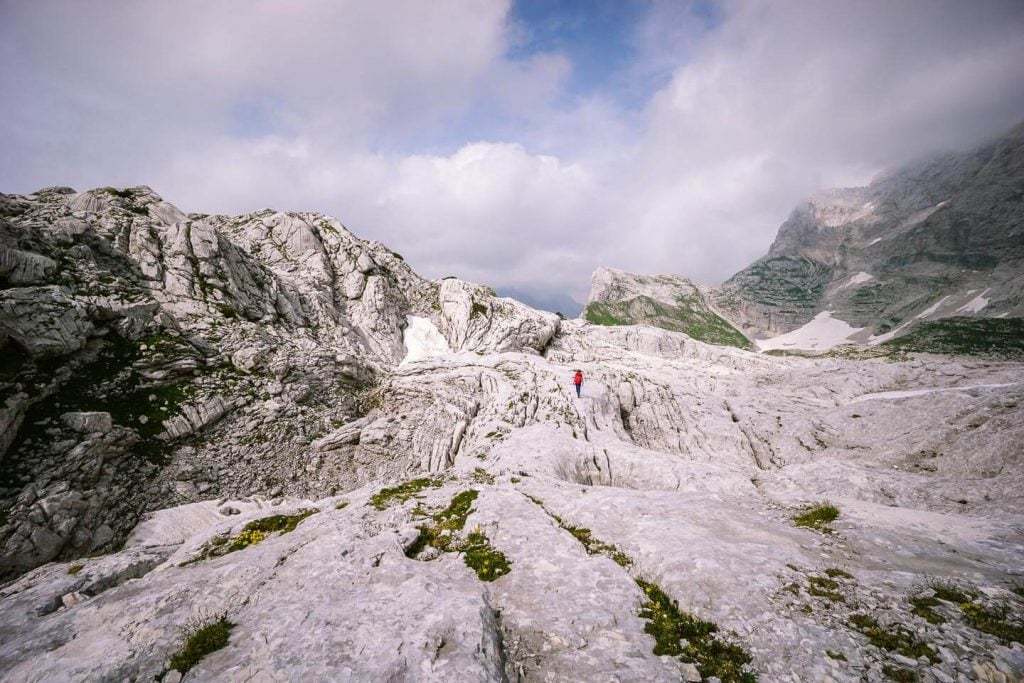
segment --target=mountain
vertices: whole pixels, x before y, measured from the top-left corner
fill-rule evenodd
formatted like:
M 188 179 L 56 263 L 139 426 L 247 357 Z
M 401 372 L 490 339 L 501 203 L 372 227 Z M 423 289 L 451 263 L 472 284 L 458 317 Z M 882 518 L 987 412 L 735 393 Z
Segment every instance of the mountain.
M 567 680 L 736 681 L 1021 680 L 1024 676 L 1021 586 L 1024 363 L 915 353 L 907 348 L 874 357 L 776 357 L 694 338 L 735 338 L 712 307 L 709 290 L 678 279 L 598 271 L 589 314 L 642 319 L 687 330 L 560 319 L 456 278 L 426 281 L 385 246 L 358 238 L 328 215 L 265 210 L 239 216 L 188 215 L 144 187 L 0 196 L 0 572 L 0 679 L 15 681 L 95 680 L 228 681 L 277 680 Z M 579 399 L 571 383 L 576 369 L 586 378 Z
M 402 335 L 410 314 L 432 320 L 452 349 L 462 351 L 541 350 L 558 329 L 559 318 L 495 296 L 490 289 L 455 279 L 429 282 L 414 274 L 400 256 L 379 244 L 358 239 L 335 220 L 319 214 L 263 211 L 236 217 L 185 214 L 145 187 L 82 192 L 54 187 L 26 197 L 0 196 L 0 343 L 2 347 L 0 430 L 0 498 L 10 521 L 1 529 L 0 576 L 50 560 L 117 546 L 146 511 L 207 497 L 256 494 L 321 496 L 380 477 L 419 469 L 419 456 L 329 462 L 309 459 L 308 444 L 334 427 L 365 415 L 381 376 L 406 356 Z M 434 447 L 434 458 L 449 458 L 451 443 Z M 371 448 L 367 441 L 360 450 L 391 454 L 386 443 Z
M 603 325 L 623 325 L 644 324 L 685 333 L 694 339 L 708 343 L 750 348 L 750 342 L 744 335 L 718 313 L 704 292 L 684 278 L 669 275 L 649 276 L 633 274 L 618 270 L 602 267 L 593 273 L 590 293 L 582 317 L 592 323 Z
M 823 191 L 795 209 L 781 227 L 767 255 L 728 279 L 714 297 L 716 304 L 749 335 L 764 337 L 792 331 L 816 319 L 846 323 L 852 341 L 875 341 L 906 333 L 922 322 L 962 316 L 996 319 L 1024 317 L 1024 123 L 1000 138 L 967 153 L 948 153 L 899 168 L 864 187 Z

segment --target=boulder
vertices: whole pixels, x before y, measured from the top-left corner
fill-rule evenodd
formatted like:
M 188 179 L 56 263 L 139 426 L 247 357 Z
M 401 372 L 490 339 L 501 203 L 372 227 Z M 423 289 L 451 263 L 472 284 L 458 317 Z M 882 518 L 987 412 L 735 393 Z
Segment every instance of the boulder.
M 61 421 L 69 428 L 82 433 L 107 433 L 112 429 L 113 425 L 112 418 L 109 412 L 72 412 L 61 415 Z

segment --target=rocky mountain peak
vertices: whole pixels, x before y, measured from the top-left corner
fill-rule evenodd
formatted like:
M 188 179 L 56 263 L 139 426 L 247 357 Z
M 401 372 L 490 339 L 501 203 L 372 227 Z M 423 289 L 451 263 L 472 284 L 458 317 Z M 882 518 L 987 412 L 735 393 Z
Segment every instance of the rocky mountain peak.
M 998 139 L 968 152 L 942 154 L 904 166 L 877 178 L 866 187 L 822 191 L 794 210 L 781 227 L 767 255 L 727 280 L 714 297 L 718 306 L 750 335 L 764 337 L 796 330 L 824 312 L 863 332 L 859 340 L 884 339 L 890 332 L 909 333 L 917 325 L 954 316 L 1011 318 L 1024 317 L 1024 205 L 1020 188 L 1024 187 L 1024 125 Z

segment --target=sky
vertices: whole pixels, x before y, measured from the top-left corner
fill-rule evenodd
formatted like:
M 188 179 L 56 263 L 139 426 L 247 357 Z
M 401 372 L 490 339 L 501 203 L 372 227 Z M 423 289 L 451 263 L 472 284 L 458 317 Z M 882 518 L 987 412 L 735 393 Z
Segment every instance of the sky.
M 935 151 L 976 145 L 1024 120 L 1024 3 L 1017 0 L 771 0 L 378 0 L 0 0 L 0 137 L 0 193 L 28 193 L 46 186 L 94 187 L 147 185 L 186 212 L 234 214 L 266 208 L 331 213 L 360 237 L 384 242 L 424 277 L 458 276 L 538 300 L 586 299 L 591 271 L 602 265 L 643 273 L 669 273 L 716 285 L 766 252 L 780 224 L 798 203 L 820 188 L 864 184 L 882 170 Z

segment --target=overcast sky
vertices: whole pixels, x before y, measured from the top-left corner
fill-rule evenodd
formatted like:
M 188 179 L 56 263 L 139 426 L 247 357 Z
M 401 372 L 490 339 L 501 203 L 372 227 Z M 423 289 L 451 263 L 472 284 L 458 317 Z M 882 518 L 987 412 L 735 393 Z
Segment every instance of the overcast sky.
M 436 0 L 0 0 L 0 192 L 27 193 L 51 184 L 84 188 L 146 184 L 187 212 L 237 213 L 264 208 L 322 211 L 336 216 L 359 236 L 383 241 L 426 277 L 450 275 L 540 295 L 586 297 L 591 270 L 605 264 L 637 272 L 678 274 L 716 284 L 764 253 L 790 210 L 816 188 L 864 183 L 879 170 L 940 148 L 964 147 L 1004 131 L 1024 118 L 1024 1 L 934 0 L 711 2 Z

